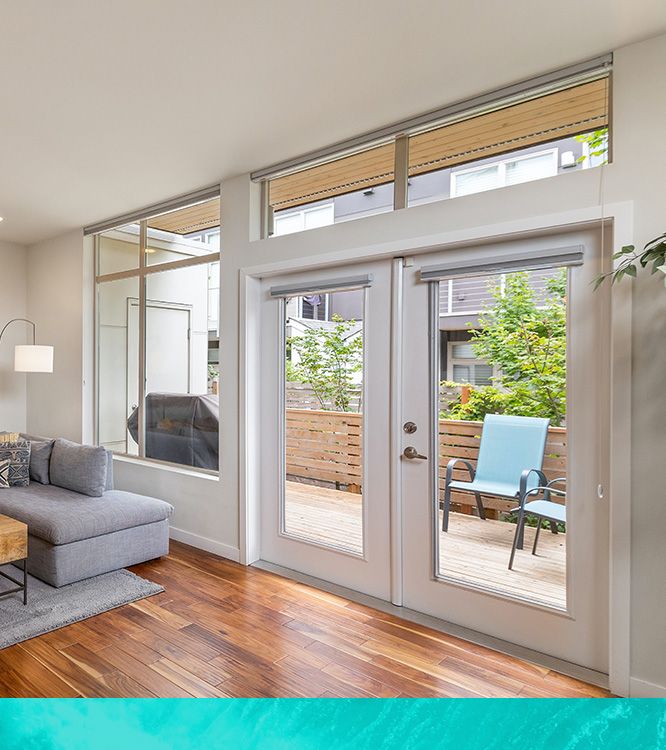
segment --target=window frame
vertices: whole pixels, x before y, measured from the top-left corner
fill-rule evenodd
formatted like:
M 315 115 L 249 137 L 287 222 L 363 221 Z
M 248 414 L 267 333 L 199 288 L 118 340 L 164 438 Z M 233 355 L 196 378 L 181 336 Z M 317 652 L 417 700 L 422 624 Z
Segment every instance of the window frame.
M 104 283 L 134 278 L 138 279 L 139 295 L 138 301 L 139 313 L 139 329 L 138 376 L 139 389 L 138 398 L 138 455 L 126 452 L 113 452 L 113 456 L 117 456 L 127 460 L 165 466 L 188 473 L 193 472 L 219 478 L 219 470 L 206 469 L 153 458 L 145 455 L 145 435 L 146 359 L 146 311 L 148 303 L 146 292 L 146 281 L 149 275 L 206 264 L 218 263 L 218 274 L 221 268 L 221 252 L 217 251 L 175 260 L 149 265 L 146 261 L 148 242 L 148 221 L 155 216 L 152 214 L 133 223 L 139 223 L 138 266 L 132 269 L 104 274 L 99 274 L 100 262 L 100 236 L 115 229 L 108 228 L 94 234 L 94 259 L 95 265 L 94 288 L 94 387 L 93 431 L 95 444 L 99 445 L 100 424 L 99 419 L 100 398 L 99 389 L 100 345 L 99 334 L 99 291 Z M 189 204 L 185 203 L 181 208 L 186 208 Z M 200 243 L 205 248 L 206 242 Z M 173 207 L 170 211 L 179 210 Z

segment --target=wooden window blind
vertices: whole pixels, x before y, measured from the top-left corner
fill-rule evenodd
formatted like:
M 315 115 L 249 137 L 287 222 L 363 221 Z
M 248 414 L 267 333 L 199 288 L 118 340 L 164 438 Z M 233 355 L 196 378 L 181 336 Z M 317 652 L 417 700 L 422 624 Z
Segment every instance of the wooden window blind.
M 409 175 L 413 176 L 474 161 L 491 156 L 507 153 L 600 129 L 608 126 L 608 77 L 599 79 L 446 125 L 411 137 L 409 148 Z
M 208 201 L 159 215 L 148 219 L 148 227 L 181 235 L 190 234 L 218 227 L 220 223 L 220 201 L 219 197 Z
M 360 190 L 368 189 L 384 184 L 392 182 L 394 178 L 394 144 L 390 143 L 328 162 L 291 174 L 271 180 L 269 190 L 269 202 L 275 211 L 291 208 Z

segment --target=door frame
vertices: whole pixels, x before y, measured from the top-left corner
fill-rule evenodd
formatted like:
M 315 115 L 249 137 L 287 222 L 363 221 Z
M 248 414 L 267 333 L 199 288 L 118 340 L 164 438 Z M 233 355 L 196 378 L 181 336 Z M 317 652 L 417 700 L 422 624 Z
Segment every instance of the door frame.
M 632 201 L 604 205 L 600 205 L 495 224 L 476 226 L 398 241 L 348 248 L 336 253 L 286 260 L 264 265 L 243 267 L 239 272 L 239 418 L 238 445 L 239 467 L 239 543 L 241 564 L 249 565 L 260 560 L 260 484 L 257 478 L 261 470 L 259 432 L 261 352 L 260 339 L 261 279 L 297 270 L 314 270 L 336 265 L 435 252 L 449 248 L 561 231 L 581 226 L 598 227 L 604 225 L 605 231 L 611 231 L 613 248 L 633 242 L 634 210 Z M 630 695 L 630 681 L 631 504 L 631 400 L 625 396 L 631 390 L 632 290 L 631 285 L 616 285 L 611 290 L 610 373 L 610 485 L 608 489 L 609 519 L 609 688 L 617 695 Z M 399 455 L 391 455 L 391 506 L 399 518 L 401 501 L 394 479 Z M 394 312 L 391 322 L 392 362 L 399 351 L 401 337 Z M 392 597 L 399 599 L 400 585 L 393 570 Z M 391 410 L 397 409 L 396 393 L 392 391 Z M 399 414 L 392 413 L 394 427 L 400 424 Z M 399 439 L 392 435 L 392 454 Z M 395 544 L 396 536 L 392 533 L 391 543 Z

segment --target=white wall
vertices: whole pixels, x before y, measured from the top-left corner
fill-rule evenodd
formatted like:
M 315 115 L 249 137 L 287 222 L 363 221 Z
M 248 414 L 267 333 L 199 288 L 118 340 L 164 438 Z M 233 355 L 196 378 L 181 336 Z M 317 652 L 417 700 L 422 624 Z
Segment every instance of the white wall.
M 486 226 L 530 229 L 535 216 L 570 214 L 585 208 L 595 212 L 600 203 L 632 201 L 635 241 L 639 245 L 666 229 L 663 182 L 666 171 L 666 143 L 662 135 L 666 114 L 666 99 L 660 95 L 666 75 L 666 35 L 616 51 L 614 70 L 614 162 L 603 170 L 585 170 L 527 184 L 431 204 L 263 241 L 258 239 L 259 191 L 246 174 L 222 183 L 221 344 L 221 474 L 219 483 L 187 473 L 117 461 L 116 473 L 118 486 L 165 497 L 176 505 L 175 523 L 183 540 L 235 557 L 239 554 L 239 486 L 238 441 L 244 427 L 239 411 L 240 384 L 239 379 L 239 269 L 297 258 L 325 258 L 332 263 L 337 254 L 354 249 L 358 257 L 371 253 L 400 254 L 416 246 L 464 241 Z M 627 394 L 633 406 L 631 496 L 619 500 L 630 504 L 632 518 L 631 671 L 635 692 L 653 693 L 666 688 L 666 502 L 664 498 L 663 457 L 666 441 L 666 398 L 663 385 L 666 368 L 666 292 L 658 279 L 643 276 L 635 283 L 633 302 L 633 383 Z M 56 372 L 46 388 L 40 381 L 29 381 L 28 429 L 78 437 L 89 422 L 81 406 L 93 403 L 84 389 L 89 358 L 81 341 L 87 323 L 81 308 L 89 310 L 82 287 L 85 252 L 80 234 L 75 233 L 29 248 L 29 311 L 37 319 L 43 341 L 56 344 Z
M 29 377 L 27 392 L 27 428 L 30 433 L 48 436 L 60 436 L 77 441 L 90 436 L 91 401 L 92 341 L 89 321 L 92 314 L 92 282 L 90 267 L 92 260 L 92 247 L 84 238 L 80 229 L 28 247 L 28 305 L 29 317 L 36 322 L 40 341 L 54 346 L 54 372 L 50 375 Z
M 14 323 L 7 329 L 0 344 L 0 430 L 15 431 L 24 431 L 26 427 L 26 374 L 13 372 L 14 346 L 20 344 L 31 343 L 31 327 L 24 323 Z M 27 250 L 22 246 L 0 241 L 0 330 L 10 319 L 27 316 Z M 42 374 L 29 377 L 43 377 Z M 42 332 L 38 329 L 38 337 Z M 38 342 L 45 343 L 44 339 Z
M 255 241 L 258 233 L 258 190 L 245 175 L 222 184 L 222 304 L 221 363 L 223 387 L 221 393 L 223 461 L 222 490 L 223 524 L 219 530 L 226 544 L 237 545 L 238 508 L 236 501 L 239 485 L 237 438 L 241 425 L 238 420 L 239 383 L 238 378 L 239 340 L 236 322 L 239 308 L 239 269 L 264 264 L 276 264 L 285 259 L 317 257 L 334 260 L 336 254 L 354 248 L 358 257 L 369 253 L 404 252 L 410 245 L 462 241 L 480 225 L 529 226 L 532 216 L 570 212 L 604 203 L 633 201 L 634 239 L 639 246 L 666 229 L 663 177 L 666 172 L 666 142 L 663 137 L 663 124 L 666 120 L 666 100 L 660 95 L 666 75 L 666 35 L 615 51 L 613 92 L 614 148 L 613 163 L 603 170 L 588 170 L 518 186 L 424 206 L 265 241 Z M 631 670 L 633 691 L 653 694 L 666 690 L 666 546 L 663 534 L 666 527 L 666 502 L 664 497 L 663 456 L 666 445 L 666 399 L 663 374 L 666 370 L 666 291 L 660 278 L 643 275 L 634 286 L 633 383 L 626 395 L 632 404 L 632 495 L 618 501 L 631 503 Z

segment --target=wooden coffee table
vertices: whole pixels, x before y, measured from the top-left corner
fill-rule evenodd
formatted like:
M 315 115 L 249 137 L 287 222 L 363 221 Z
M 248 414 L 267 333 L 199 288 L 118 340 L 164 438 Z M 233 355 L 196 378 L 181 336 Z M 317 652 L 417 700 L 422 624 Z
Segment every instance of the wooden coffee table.
M 23 581 L 18 580 L 1 570 L 0 575 L 15 584 L 16 587 L 0 593 L 0 598 L 8 596 L 21 591 L 23 592 L 23 603 L 27 606 L 27 566 L 28 544 L 28 530 L 27 525 L 7 516 L 0 515 L 0 565 L 22 562 L 23 574 Z

